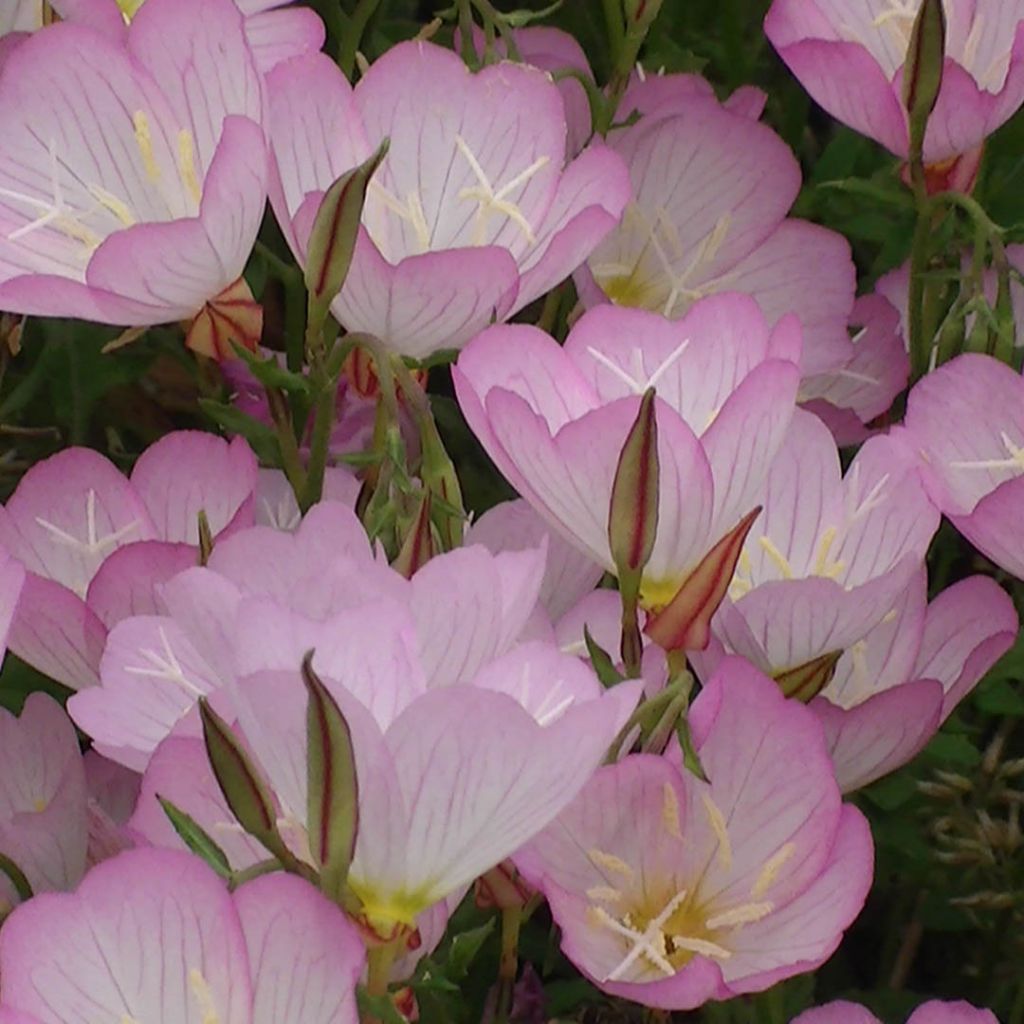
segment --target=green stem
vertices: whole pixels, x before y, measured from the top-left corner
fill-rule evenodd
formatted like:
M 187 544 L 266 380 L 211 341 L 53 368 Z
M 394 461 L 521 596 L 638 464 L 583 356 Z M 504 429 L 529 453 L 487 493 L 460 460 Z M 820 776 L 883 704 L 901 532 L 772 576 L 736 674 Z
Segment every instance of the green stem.
M 518 970 L 518 952 L 522 915 L 522 910 L 519 906 L 502 909 L 501 924 L 501 949 L 498 974 L 498 982 L 495 1015 L 495 1024 L 507 1024 L 512 1005 L 515 981 Z
M 621 0 L 603 0 L 603 9 L 608 37 L 611 66 L 616 72 L 620 64 L 620 57 L 625 41 L 625 25 L 623 16 Z
M 288 402 L 279 390 L 268 386 L 265 391 L 272 420 L 275 426 L 281 460 L 282 468 L 295 494 L 297 502 L 301 501 L 306 485 L 306 473 L 303 467 L 298 442 L 295 435 L 293 417 Z
M 359 0 L 349 20 L 339 46 L 338 63 L 346 77 L 351 80 L 354 71 L 356 54 L 368 23 L 379 6 L 380 0 Z
M 282 870 L 282 865 L 275 857 L 257 863 L 247 868 L 233 873 L 229 882 L 229 886 L 232 891 L 240 886 L 261 876 Z

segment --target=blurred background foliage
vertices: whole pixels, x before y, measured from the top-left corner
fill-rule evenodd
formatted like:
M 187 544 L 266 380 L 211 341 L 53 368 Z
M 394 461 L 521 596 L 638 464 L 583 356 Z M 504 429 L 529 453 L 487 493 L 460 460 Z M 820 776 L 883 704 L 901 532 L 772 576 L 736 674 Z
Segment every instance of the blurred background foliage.
M 842 997 L 863 1001 L 887 1021 L 901 1022 L 922 997 L 967 998 L 995 1009 L 1005 1024 L 1024 1024 L 1024 850 L 1020 822 L 1024 791 L 1024 642 L 1018 642 L 915 763 L 856 796 L 872 822 L 877 850 L 877 877 L 867 908 L 831 961 L 814 976 L 796 979 L 752 1000 L 736 1000 L 672 1019 L 718 1022 L 783 1022 L 808 1005 Z M 67 321 L 30 319 L 18 336 L 10 318 L 0 318 L 0 498 L 7 498 L 28 466 L 61 448 L 78 443 L 98 448 L 126 469 L 145 446 L 175 427 L 217 428 L 196 404 L 200 397 L 224 400 L 229 396 L 215 366 L 193 359 L 175 328 L 154 328 L 127 344 L 118 330 Z M 913 226 L 912 200 L 899 181 L 897 162 L 872 142 L 835 123 L 813 104 L 775 55 L 760 27 L 770 0 L 666 0 L 640 57 L 646 70 L 702 72 L 723 97 L 742 84 L 756 84 L 769 94 L 765 119 L 790 145 L 803 165 L 805 184 L 794 212 L 841 232 L 850 241 L 864 290 L 907 258 Z M 422 965 L 415 983 L 423 1022 L 481 1021 L 499 954 L 492 916 L 467 902 L 460 910 L 446 944 Z M 518 1020 L 632 1021 L 667 1019 L 607 999 L 582 980 L 561 955 L 549 916 L 538 910 L 525 929 L 523 949 L 528 971 L 517 995 Z M 337 56 L 346 24 L 370 12 L 361 48 L 370 61 L 396 42 L 416 35 L 439 11 L 431 0 L 310 0 L 329 26 L 328 51 Z M 266 309 L 265 344 L 282 349 L 285 333 L 302 329 L 305 298 L 282 239 L 270 214 L 246 275 Z M 1024 111 L 989 140 L 975 196 L 1012 241 L 1024 241 Z M 447 370 L 436 369 L 429 380 L 438 420 L 462 477 L 469 507 L 478 512 L 511 494 L 464 426 L 452 398 Z M 571 32 L 583 45 L 600 84 L 608 79 L 609 55 L 601 0 L 565 0 L 545 21 Z M 1022 602 L 1021 585 L 1003 576 L 945 526 L 932 548 L 932 590 L 976 571 L 991 572 Z M 0 704 L 18 711 L 28 691 L 61 689 L 9 655 L 0 678 Z M 571 295 L 560 304 L 554 330 L 564 333 Z M 522 0 L 496 7 L 544 9 L 545 0 Z M 441 27 L 436 38 L 450 41 L 451 27 Z M 520 315 L 536 321 L 538 306 Z

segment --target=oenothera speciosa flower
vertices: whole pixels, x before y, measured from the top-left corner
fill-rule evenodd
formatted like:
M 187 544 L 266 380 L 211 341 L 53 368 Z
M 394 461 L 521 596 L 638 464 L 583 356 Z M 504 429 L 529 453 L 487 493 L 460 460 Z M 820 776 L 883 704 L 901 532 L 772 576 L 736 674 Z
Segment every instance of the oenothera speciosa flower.
M 762 990 L 791 975 L 813 969 L 829 957 L 862 906 L 872 879 L 873 857 L 869 827 L 859 811 L 842 805 L 819 724 L 807 709 L 784 699 L 773 682 L 739 659 L 729 659 L 694 703 L 689 722 L 709 783 L 701 782 L 672 756 L 635 755 L 598 770 L 573 804 L 513 859 L 523 874 L 545 894 L 561 933 L 564 953 L 603 990 L 642 1004 L 669 1009 L 690 1009 L 707 1001 Z
M 357 1024 L 355 986 L 366 961 L 363 944 L 343 913 L 305 881 L 283 873 L 262 877 L 230 893 L 222 880 L 196 856 L 176 851 L 143 849 L 126 852 L 92 870 L 73 894 L 45 894 L 22 906 L 7 920 L 0 943 L 0 966 L 4 979 L 0 1016 L 4 1024 L 78 1024 L 100 1020 L 131 1024 L 182 1024 L 187 1021 L 227 1024 L 278 1024 L 285 1020 L 314 1024 Z
M 766 475 L 792 416 L 799 377 L 800 330 L 795 318 L 785 317 L 771 330 L 755 302 L 747 296 L 731 294 L 704 299 L 683 319 L 673 323 L 654 313 L 603 305 L 590 311 L 574 326 L 564 347 L 533 326 L 489 327 L 465 349 L 453 371 L 458 397 L 469 424 L 502 473 L 541 516 L 606 570 L 615 572 L 608 534 L 610 499 L 619 456 L 645 391 L 655 387 L 660 477 L 657 537 L 641 583 L 640 602 L 649 613 L 648 632 L 664 646 L 699 648 L 707 643 L 707 624 L 730 579 L 743 536 L 761 494 Z
M 367 677 L 385 679 L 368 701 L 384 721 L 414 694 L 431 687 L 468 682 L 489 661 L 511 649 L 535 609 L 544 570 L 544 552 L 540 548 L 492 555 L 479 545 L 458 549 L 432 559 L 408 580 L 375 556 L 362 526 L 350 508 L 327 502 L 314 506 L 293 535 L 259 525 L 218 540 L 205 568 L 191 568 L 161 584 L 158 604 L 149 612 L 122 620 L 112 629 L 100 667 L 102 685 L 77 694 L 69 711 L 105 755 L 141 771 L 157 745 L 194 706 L 199 696 L 221 692 L 229 682 L 262 669 L 297 670 L 306 651 L 316 649 L 315 667 L 324 677 L 348 677 L 350 662 L 350 634 L 364 632 L 374 639 L 380 662 L 362 670 Z
M 427 687 L 407 637 L 384 637 L 370 626 L 362 608 L 336 617 L 331 632 L 344 636 L 342 655 L 322 659 L 323 680 L 342 710 L 353 736 L 359 799 L 358 836 L 349 881 L 362 923 L 383 939 L 416 929 L 420 916 L 510 855 L 566 806 L 590 776 L 635 705 L 639 683 L 627 683 L 605 692 L 588 666 L 548 644 L 524 644 L 483 666 L 465 683 Z M 259 670 L 227 683 L 242 735 L 258 761 L 278 801 L 281 832 L 297 855 L 308 860 L 306 694 L 297 670 Z M 177 845 L 181 842 L 162 820 L 154 794 L 167 795 L 217 837 L 238 832 L 211 778 L 201 742 L 178 733 L 160 745 L 148 767 L 132 826 L 152 841 Z M 230 850 L 243 866 L 259 858 L 258 851 L 235 838 Z
M 332 310 L 346 329 L 374 333 L 394 352 L 421 359 L 440 349 L 458 348 L 494 319 L 503 320 L 550 289 L 575 269 L 616 222 L 629 196 L 628 176 L 620 159 L 603 145 L 593 145 L 566 165 L 566 123 L 562 97 L 547 73 L 504 61 L 473 75 L 454 53 L 424 41 L 395 45 L 367 71 L 353 91 L 332 61 L 316 55 L 280 64 L 269 77 L 273 162 L 270 193 L 275 213 L 296 256 L 303 264 L 315 214 L 326 190 L 339 176 L 365 161 L 384 138 L 390 139 L 389 154 L 371 181 L 350 271 Z
M 916 462 L 888 437 L 873 437 L 862 447 L 843 477 L 838 450 L 828 429 L 814 415 L 798 410 L 759 495 L 764 510 L 749 532 L 726 598 L 713 623 L 713 632 L 729 652 L 742 654 L 796 695 L 809 699 L 823 683 L 838 656 L 893 611 L 898 598 L 921 566 L 940 517 L 924 491 Z
M 755 298 L 773 326 L 784 314 L 797 313 L 805 333 L 801 365 L 805 376 L 841 368 L 853 354 L 846 324 L 854 301 L 855 273 L 848 244 L 840 235 L 804 221 L 785 217 L 800 190 L 800 168 L 791 151 L 771 129 L 694 91 L 688 95 L 677 86 L 663 99 L 646 98 L 638 87 L 640 106 L 653 110 L 633 125 L 610 133 L 608 143 L 629 166 L 634 193 L 619 226 L 594 251 L 576 277 L 585 303 L 604 301 L 649 309 L 675 319 L 685 314 L 700 297 L 727 291 L 745 292 Z
M 0 161 L 0 307 L 25 314 L 78 317 L 108 324 L 138 326 L 187 320 L 190 346 L 209 355 L 231 355 L 229 338 L 254 348 L 262 316 L 241 276 L 263 215 L 267 174 L 262 85 L 244 34 L 241 14 L 231 0 L 148 0 L 120 39 L 81 24 L 50 25 L 17 45 L 0 67 L 0 131 L 5 141 Z
M 47 694 L 31 693 L 19 717 L 0 708 L 0 851 L 23 873 L 34 893 L 75 887 L 85 872 L 88 836 L 86 783 L 83 761 L 74 727 L 59 704 Z M 0 908 L 6 913 L 19 898 L 6 873 L 0 879 Z
M 918 0 L 775 0 L 765 22 L 765 31 L 777 51 L 814 99 L 836 118 L 881 143 L 897 156 L 908 157 L 908 116 L 902 100 L 904 68 L 914 22 L 920 6 Z M 1024 99 L 1024 13 L 1018 0 L 945 0 L 947 35 L 942 85 L 924 139 L 924 159 L 953 186 L 968 187 L 977 169 L 980 144 L 1018 109 Z
M 906 1024 L 998 1024 L 997 1018 L 990 1010 L 978 1008 L 964 1001 L 946 1002 L 933 999 L 920 1005 L 908 1018 Z M 790 1024 L 881 1024 L 880 1019 L 861 1005 L 843 1001 L 836 1001 L 804 1012 L 794 1019 Z
M 281 61 L 304 53 L 315 52 L 324 44 L 324 24 L 311 9 L 291 5 L 291 0 L 234 0 L 244 18 L 245 35 L 261 72 L 265 72 Z M 147 0 L 54 0 L 52 6 L 65 20 L 86 23 L 120 37 Z
M 992 580 L 978 575 L 953 584 L 928 604 L 926 573 L 923 566 L 890 612 L 865 635 L 844 650 L 832 678 L 810 706 L 822 722 L 840 786 L 845 793 L 855 790 L 902 766 L 923 747 L 958 704 L 1015 641 L 1019 621 L 1011 598 Z
M 1024 382 L 1019 374 L 1001 362 L 984 355 L 965 354 L 929 374 L 916 384 L 909 396 L 904 431 L 900 435 L 921 458 L 932 498 L 959 531 L 979 550 L 1012 575 L 1024 579 L 1024 480 Z
M 0 546 L 23 565 L 27 575 L 10 634 L 10 649 L 36 668 L 73 689 L 95 685 L 108 629 L 124 617 L 155 610 L 153 585 L 198 562 L 198 514 L 204 511 L 213 536 L 252 523 L 257 471 L 256 457 L 241 438 L 229 443 L 206 433 L 183 431 L 167 435 L 139 457 L 129 479 L 99 453 L 83 448 L 69 448 L 30 468 L 0 513 Z

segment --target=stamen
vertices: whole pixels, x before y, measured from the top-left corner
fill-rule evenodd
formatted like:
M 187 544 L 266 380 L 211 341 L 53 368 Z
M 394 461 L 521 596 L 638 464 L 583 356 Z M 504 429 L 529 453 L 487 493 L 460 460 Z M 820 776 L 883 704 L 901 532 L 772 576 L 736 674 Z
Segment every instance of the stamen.
M 621 901 L 624 895 L 619 891 L 609 886 L 596 886 L 586 890 L 586 896 L 591 900 L 613 903 Z
M 127 204 L 108 191 L 97 185 L 88 185 L 88 192 L 105 208 L 109 211 L 126 227 L 135 226 L 137 220 Z
M 721 867 L 727 871 L 732 867 L 732 852 L 725 819 L 721 811 L 707 791 L 702 791 L 701 798 L 713 831 L 718 841 L 718 856 Z
M 682 835 L 680 821 L 680 811 L 678 799 L 675 791 L 669 782 L 664 782 L 663 787 L 662 819 L 666 832 L 675 839 L 682 840 Z
M 160 171 L 155 159 L 149 122 L 145 111 L 139 110 L 134 113 L 132 117 L 136 142 L 142 159 L 146 175 L 150 181 L 154 183 L 160 179 Z
M 819 551 L 814 570 L 814 575 L 831 579 L 836 579 L 842 572 L 846 565 L 841 560 L 833 563 L 829 562 L 829 553 L 837 535 L 837 531 L 834 526 L 830 526 L 823 532 L 819 546 Z
M 751 890 L 751 895 L 755 900 L 760 898 L 770 887 L 774 882 L 783 866 L 790 860 L 796 849 L 795 843 L 787 842 L 766 862 L 754 884 Z
M 776 566 L 784 579 L 793 579 L 793 572 L 791 566 L 788 560 L 771 540 L 768 536 L 763 535 L 758 538 L 761 547 Z
M 596 867 L 618 875 L 628 880 L 632 880 L 635 876 L 633 869 L 624 861 L 616 856 L 597 849 L 588 850 L 587 856 Z
M 739 906 L 723 912 L 710 918 L 706 922 L 706 926 L 709 930 L 736 927 L 755 922 L 762 919 L 775 909 L 775 904 L 767 900 L 766 902 L 750 903 Z
M 220 1024 L 220 1018 L 213 999 L 212 993 L 206 980 L 198 969 L 192 968 L 188 974 L 188 982 L 190 990 L 198 1002 L 201 1015 L 201 1024 Z
M 187 129 L 180 129 L 177 137 L 178 147 L 179 170 L 183 183 L 197 205 L 201 202 L 202 192 L 196 170 L 193 137 Z

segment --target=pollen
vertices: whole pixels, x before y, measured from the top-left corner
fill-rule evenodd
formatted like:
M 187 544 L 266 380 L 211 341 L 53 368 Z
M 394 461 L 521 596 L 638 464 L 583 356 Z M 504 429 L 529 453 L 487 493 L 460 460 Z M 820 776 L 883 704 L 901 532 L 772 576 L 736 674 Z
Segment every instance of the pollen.
M 790 860 L 796 849 L 794 842 L 788 842 L 781 847 L 765 864 L 754 883 L 751 890 L 751 896 L 756 900 L 765 894 L 774 882 L 783 866 Z
M 679 840 L 683 839 L 680 822 L 680 811 L 678 799 L 675 791 L 669 782 L 664 782 L 663 790 L 662 820 L 667 833 L 674 838 Z
M 153 148 L 151 131 L 148 118 L 144 111 L 139 110 L 134 113 L 132 118 L 136 143 L 143 161 L 145 172 L 149 180 L 154 183 L 158 181 L 160 177 L 159 167 L 156 162 Z
M 633 870 L 627 863 L 617 856 L 592 848 L 587 854 L 592 863 L 597 867 L 628 880 L 634 879 L 635 875 Z
M 763 535 L 758 539 L 760 545 L 765 552 L 778 569 L 783 579 L 792 579 L 794 575 L 790 564 L 788 560 L 785 556 L 769 537 Z
M 845 563 L 840 560 L 829 562 L 829 554 L 837 536 L 837 530 L 834 526 L 830 526 L 823 533 L 820 540 L 818 554 L 814 569 L 814 575 L 834 580 L 841 575 L 845 567 Z
M 220 1024 L 220 1020 L 209 985 L 202 973 L 197 968 L 191 968 L 188 973 L 188 983 L 190 991 L 198 1004 L 201 1015 L 201 1024 Z

